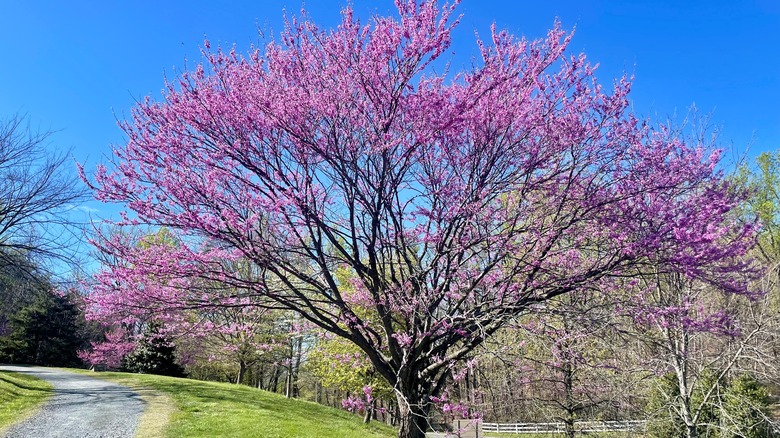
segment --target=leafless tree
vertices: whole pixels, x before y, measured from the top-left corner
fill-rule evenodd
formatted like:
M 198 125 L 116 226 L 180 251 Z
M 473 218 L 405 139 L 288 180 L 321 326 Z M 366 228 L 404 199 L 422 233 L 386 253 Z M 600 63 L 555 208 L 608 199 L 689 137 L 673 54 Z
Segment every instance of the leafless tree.
M 74 262 L 78 253 L 78 243 L 82 237 L 81 229 L 75 218 L 74 210 L 87 198 L 87 192 L 75 171 L 71 171 L 69 164 L 69 150 L 56 150 L 47 146 L 52 131 L 37 131 L 31 128 L 27 116 L 15 115 L 0 121 L 0 267 L 15 266 L 21 258 L 35 261 L 36 266 L 50 266 L 54 262 Z

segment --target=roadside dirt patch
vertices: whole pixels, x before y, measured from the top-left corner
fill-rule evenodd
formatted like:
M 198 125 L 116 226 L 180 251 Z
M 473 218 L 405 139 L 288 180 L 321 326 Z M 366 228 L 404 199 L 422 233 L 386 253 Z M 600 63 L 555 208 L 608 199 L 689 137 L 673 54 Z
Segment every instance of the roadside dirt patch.
M 177 411 L 172 398 L 168 395 L 152 389 L 133 385 L 128 385 L 136 392 L 140 395 L 143 401 L 147 403 L 144 412 L 141 417 L 136 432 L 136 438 L 161 438 L 165 436 L 165 428 L 169 424 L 172 414 Z

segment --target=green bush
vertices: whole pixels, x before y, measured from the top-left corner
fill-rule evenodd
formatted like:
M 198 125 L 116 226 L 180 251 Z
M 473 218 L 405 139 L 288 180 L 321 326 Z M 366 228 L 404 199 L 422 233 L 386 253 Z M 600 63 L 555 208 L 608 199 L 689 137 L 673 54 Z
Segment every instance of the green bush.
M 723 396 L 722 409 L 720 417 L 721 425 L 720 438 L 764 438 L 778 435 L 773 433 L 771 426 L 766 420 L 765 412 L 769 402 L 769 395 L 765 386 L 749 375 L 744 374 L 732 379 Z
M 166 337 L 159 335 L 159 326 L 153 324 L 149 329 L 133 351 L 123 358 L 121 367 L 123 371 L 146 374 L 152 374 L 176 377 L 185 377 L 184 368 L 176 362 L 175 351 L 175 347 Z
M 750 375 L 740 375 L 727 380 L 717 381 L 714 372 L 705 372 L 697 381 L 691 397 L 691 411 L 702 410 L 697 420 L 696 436 L 702 438 L 765 438 L 779 436 L 774 433 L 764 414 L 769 402 L 768 393 L 764 385 Z M 683 438 L 687 436 L 685 423 L 679 412 L 680 400 L 676 375 L 670 373 L 659 378 L 654 389 L 650 395 L 647 406 L 649 417 L 646 436 L 657 438 Z M 706 403 L 703 402 L 704 396 L 714 386 L 715 390 L 710 396 Z

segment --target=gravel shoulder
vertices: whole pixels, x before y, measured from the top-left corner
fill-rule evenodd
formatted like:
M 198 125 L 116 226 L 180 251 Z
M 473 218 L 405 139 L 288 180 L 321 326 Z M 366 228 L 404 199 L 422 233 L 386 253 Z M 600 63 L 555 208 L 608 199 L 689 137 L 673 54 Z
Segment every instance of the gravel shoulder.
M 146 404 L 140 395 L 127 387 L 92 377 L 52 368 L 17 366 L 0 366 L 0 370 L 26 373 L 45 380 L 54 385 L 53 396 L 31 417 L 8 428 L 5 433 L 6 438 L 25 438 L 29 437 L 48 438 L 129 438 L 134 437 Z

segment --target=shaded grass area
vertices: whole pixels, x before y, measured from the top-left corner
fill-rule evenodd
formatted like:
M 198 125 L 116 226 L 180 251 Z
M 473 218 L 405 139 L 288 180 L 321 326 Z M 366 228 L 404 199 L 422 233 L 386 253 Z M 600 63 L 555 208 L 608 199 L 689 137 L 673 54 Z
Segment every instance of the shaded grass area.
M 142 418 L 138 436 L 195 437 L 216 437 L 220 436 L 241 437 L 290 438 L 361 438 L 365 437 L 394 438 L 397 432 L 384 424 L 374 423 L 365 426 L 358 416 L 310 402 L 285 398 L 280 395 L 245 386 L 150 375 L 107 372 L 92 373 L 86 372 L 95 377 L 107 379 L 140 390 L 143 397 L 143 388 L 153 389 L 169 397 L 173 404 L 167 425 L 159 424 L 156 431 L 148 425 L 149 418 Z
M 52 394 L 52 385 L 47 382 L 36 377 L 21 373 L 6 371 L 0 371 L 0 432 L 12 424 L 20 421 L 33 414 L 36 408 L 45 402 Z

